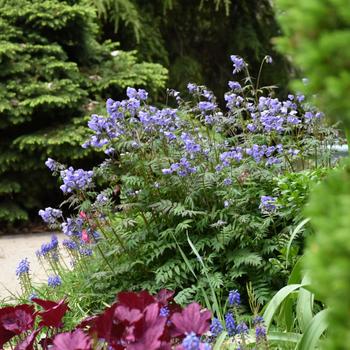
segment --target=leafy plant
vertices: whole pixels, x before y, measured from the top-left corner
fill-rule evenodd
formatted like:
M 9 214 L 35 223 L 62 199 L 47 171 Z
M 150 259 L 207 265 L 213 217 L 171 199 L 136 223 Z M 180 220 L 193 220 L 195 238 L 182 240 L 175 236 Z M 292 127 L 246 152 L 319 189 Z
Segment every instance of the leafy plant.
M 137 293 L 129 292 L 123 292 L 119 293 L 115 302 L 101 313 L 87 318 L 69 332 L 62 332 L 63 318 L 69 309 L 68 304 L 64 299 L 58 302 L 35 298 L 31 300 L 36 304 L 41 306 L 42 310 L 36 311 L 33 305 L 24 304 L 13 307 L 11 306 L 0 309 L 0 347 L 16 339 L 16 348 L 25 350 L 36 349 L 72 350 L 112 349 L 121 350 L 125 349 L 132 350 L 141 349 L 156 350 L 161 349 L 168 350 L 172 349 L 185 350 L 194 348 L 204 350 L 212 348 L 207 344 L 200 341 L 200 337 L 208 331 L 211 314 L 209 310 L 201 310 L 200 304 L 192 303 L 183 309 L 173 301 L 174 291 L 162 290 L 154 297 L 145 291 Z M 40 318 L 40 323 L 35 322 L 37 317 Z
M 102 298 L 86 299 L 85 308 L 98 308 L 118 290 L 135 289 L 152 291 L 165 287 L 179 291 L 178 300 L 185 304 L 196 296 L 204 305 L 209 305 L 202 291 L 209 291 L 209 303 L 215 304 L 214 292 L 221 290 L 221 296 L 250 282 L 258 303 L 264 304 L 287 278 L 293 262 L 302 251 L 303 239 L 297 239 L 290 243 L 287 255 L 285 248 L 295 227 L 301 219 L 300 205 L 306 200 L 309 187 L 325 174 L 327 168 L 331 166 L 329 148 L 337 136 L 336 131 L 324 127 L 322 114 L 303 102 L 303 96 L 291 94 L 285 102 L 269 96 L 272 90 L 257 87 L 250 76 L 244 59 L 232 55 L 234 72 L 246 71 L 246 85 L 242 86 L 239 82 L 229 82 L 230 91 L 225 94 L 228 112 L 224 115 L 217 105 L 214 95 L 207 88 L 191 84 L 187 85 L 193 100 L 185 102 L 176 91 L 169 91 L 169 97 L 174 97 L 180 106 L 176 109 L 166 107 L 161 109 L 146 104 L 147 92 L 141 89 L 127 88 L 128 99 L 120 101 L 107 100 L 108 117 L 94 115 L 88 123 L 93 135 L 83 146 L 102 148 L 109 157 L 92 171 L 68 168 L 50 158 L 45 164 L 62 179 L 61 189 L 68 197 L 66 202 L 80 211 L 79 217 L 64 219 L 50 207 L 40 213 L 43 219 L 53 227 L 61 227 L 75 244 L 73 260 L 78 270 L 66 274 L 76 276 L 82 293 L 101 293 Z M 85 267 L 86 250 L 85 243 L 91 244 L 94 253 Z M 103 238 L 96 240 L 96 231 Z M 44 248 L 46 257 L 53 258 Z M 204 261 L 205 269 L 198 256 Z M 55 252 L 56 245 L 50 251 Z

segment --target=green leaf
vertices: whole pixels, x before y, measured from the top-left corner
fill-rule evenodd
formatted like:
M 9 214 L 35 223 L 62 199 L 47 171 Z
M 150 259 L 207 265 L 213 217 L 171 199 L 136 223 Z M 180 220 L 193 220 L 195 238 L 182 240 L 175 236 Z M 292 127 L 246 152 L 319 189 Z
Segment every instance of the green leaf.
M 268 330 L 271 325 L 273 319 L 275 315 L 284 301 L 295 291 L 302 287 L 304 285 L 300 284 L 293 284 L 291 285 L 287 285 L 277 292 L 268 304 L 263 315 L 263 317 L 265 321 L 266 329 Z
M 301 330 L 301 332 L 305 332 L 307 326 L 310 322 L 313 317 L 313 308 L 314 296 L 311 292 L 304 288 L 300 288 L 298 295 L 297 303 L 296 308 L 296 313 L 298 321 L 298 324 Z M 308 276 L 305 276 L 302 281 L 301 283 L 306 285 L 310 283 L 310 280 Z
M 328 311 L 327 309 L 321 311 L 315 315 L 308 325 L 305 331 L 297 345 L 295 350 L 311 350 L 315 348 L 321 336 L 328 326 L 327 317 Z

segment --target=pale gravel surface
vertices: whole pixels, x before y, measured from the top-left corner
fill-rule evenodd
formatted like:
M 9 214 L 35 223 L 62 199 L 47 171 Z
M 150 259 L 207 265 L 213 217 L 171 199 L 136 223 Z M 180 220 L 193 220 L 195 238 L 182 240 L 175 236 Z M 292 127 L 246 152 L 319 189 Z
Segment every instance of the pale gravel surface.
M 43 269 L 38 262 L 35 255 L 35 251 L 40 248 L 41 244 L 44 242 L 49 242 L 51 238 L 52 232 L 44 233 L 22 234 L 0 236 L 0 299 L 1 299 L 10 295 L 9 291 L 15 293 L 21 291 L 15 274 L 16 268 L 20 260 L 27 257 L 30 262 L 31 276 L 35 282 L 42 282 L 46 283 L 47 278 Z M 57 235 L 60 242 L 64 234 L 60 233 Z

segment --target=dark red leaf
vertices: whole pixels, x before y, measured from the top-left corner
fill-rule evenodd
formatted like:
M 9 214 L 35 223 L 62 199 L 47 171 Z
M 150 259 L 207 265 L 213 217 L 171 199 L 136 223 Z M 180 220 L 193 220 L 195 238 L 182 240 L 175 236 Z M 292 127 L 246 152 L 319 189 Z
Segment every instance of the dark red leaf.
M 34 342 L 38 333 L 40 332 L 41 328 L 39 328 L 33 332 L 24 339 L 24 341 L 19 344 L 16 345 L 15 350 L 33 350 L 33 348 Z
M 69 309 L 68 304 L 64 298 L 58 302 L 51 301 L 34 298 L 32 300 L 44 308 L 44 311 L 38 312 L 42 319 L 38 326 L 56 327 L 57 328 L 62 327 L 63 323 L 62 324 L 62 319 L 66 313 Z
M 183 336 L 187 333 L 194 332 L 199 336 L 204 334 L 205 332 L 209 330 L 211 317 L 211 312 L 207 310 L 201 311 L 201 306 L 196 303 L 192 303 L 180 312 L 173 314 L 170 320 L 172 322 L 171 331 L 172 336 L 178 337 L 179 336 Z
M 0 349 L 8 341 L 13 337 L 20 334 L 33 328 L 34 323 L 35 319 L 35 311 L 33 306 L 25 304 L 21 305 L 6 307 L 0 309 Z
M 90 326 L 89 333 L 90 334 L 99 338 L 105 339 L 107 342 L 111 342 L 112 338 L 113 322 L 114 313 L 117 306 L 117 304 L 113 304 L 112 306 L 108 308 L 101 314 L 97 316 L 90 317 L 84 320 L 78 327 L 83 327 Z
M 157 350 L 161 348 L 162 343 L 161 339 L 164 333 L 167 320 L 165 317 L 159 316 L 159 303 L 154 303 L 146 307 L 145 312 L 144 321 L 142 327 L 142 333 L 137 335 L 138 337 L 135 342 L 127 346 L 127 350 L 145 350 L 143 349 L 152 350 Z M 164 341 L 163 346 L 164 348 Z
M 118 293 L 117 297 L 118 303 L 119 305 L 123 305 L 128 307 L 131 309 L 138 309 L 142 311 L 149 305 L 155 302 L 157 300 L 146 291 L 142 291 L 138 293 L 134 292 L 122 292 Z
M 78 329 L 72 332 L 68 332 L 59 334 L 54 338 L 52 350 L 92 350 L 92 339 L 87 335 L 80 329 Z

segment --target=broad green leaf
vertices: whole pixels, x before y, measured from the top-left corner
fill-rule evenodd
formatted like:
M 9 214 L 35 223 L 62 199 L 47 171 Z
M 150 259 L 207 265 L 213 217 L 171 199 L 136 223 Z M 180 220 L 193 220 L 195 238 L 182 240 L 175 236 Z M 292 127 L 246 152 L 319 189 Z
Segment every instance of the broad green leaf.
M 323 310 L 316 314 L 308 325 L 305 331 L 300 340 L 294 350 L 311 350 L 315 348 L 321 336 L 328 326 L 327 318 L 328 310 Z
M 277 292 L 268 304 L 263 315 L 263 316 L 267 330 L 268 330 L 275 315 L 279 308 L 282 304 L 293 292 L 297 290 L 304 285 L 300 284 L 293 284 L 291 285 L 287 285 Z
M 307 325 L 309 324 L 313 317 L 313 308 L 314 296 L 311 292 L 304 288 L 300 288 L 298 295 L 297 303 L 296 308 L 296 313 L 298 321 L 298 324 L 300 328 L 301 332 L 305 332 Z M 308 276 L 305 276 L 302 281 L 302 284 L 306 285 L 310 283 L 310 280 Z

